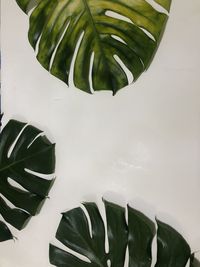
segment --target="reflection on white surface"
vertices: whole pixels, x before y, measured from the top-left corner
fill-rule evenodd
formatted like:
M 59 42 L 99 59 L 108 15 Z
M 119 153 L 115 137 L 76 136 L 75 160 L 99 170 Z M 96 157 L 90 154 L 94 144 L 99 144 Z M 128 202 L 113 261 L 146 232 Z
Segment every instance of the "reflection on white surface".
M 146 163 L 149 162 L 151 157 L 149 153 L 148 149 L 143 143 L 139 142 L 138 142 L 132 152 L 131 149 L 127 150 L 127 151 L 126 155 L 122 155 L 122 157 L 120 158 L 118 158 L 118 160 L 113 162 L 113 168 L 120 171 L 124 172 L 131 171 L 132 168 L 139 169 L 140 169 L 144 168 Z
M 48 259 L 48 244 L 54 237 L 61 215 L 62 211 L 76 207 L 84 200 L 93 200 L 99 203 L 105 192 L 113 192 L 121 198 L 151 215 L 156 214 L 176 228 L 186 237 L 193 250 L 200 250 L 200 234 L 199 230 L 200 214 L 200 196 L 199 192 L 200 184 L 200 71 L 199 67 L 200 57 L 199 49 L 200 45 L 200 38 L 197 34 L 200 21 L 200 0 L 194 0 L 191 5 L 185 0 L 174 0 L 170 17 L 164 37 L 152 64 L 146 73 L 134 84 L 122 90 L 114 97 L 109 92 L 101 92 L 89 95 L 77 89 L 67 88 L 65 84 L 53 77 L 39 65 L 27 40 L 28 19 L 19 9 L 14 1 L 2 0 L 2 32 L 3 68 L 2 72 L 4 124 L 11 118 L 27 121 L 44 130 L 47 135 L 56 142 L 57 162 L 56 181 L 40 215 L 34 217 L 23 232 L 13 231 L 19 240 L 15 242 L 7 242 L 0 245 L 0 267 L 45 267 L 50 266 Z

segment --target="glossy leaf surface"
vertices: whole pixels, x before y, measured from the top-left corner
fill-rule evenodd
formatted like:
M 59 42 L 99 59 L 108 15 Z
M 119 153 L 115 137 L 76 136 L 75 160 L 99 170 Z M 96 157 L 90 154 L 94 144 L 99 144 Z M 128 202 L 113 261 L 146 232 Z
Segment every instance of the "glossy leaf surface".
M 170 8 L 171 0 L 154 0 L 152 5 L 144 0 L 108 0 L 110 1 L 100 0 L 40 0 L 35 3 L 33 11 L 30 16 L 29 40 L 34 50 L 38 46 L 37 58 L 42 65 L 54 75 L 68 84 L 70 75 L 73 71 L 73 81 L 75 86 L 86 92 L 90 93 L 101 90 L 111 90 L 114 94 L 121 88 L 129 84 L 131 79 L 131 75 L 126 73 L 131 73 L 135 81 L 147 69 L 151 62 L 160 42 L 168 17 L 167 13 Z M 16 0 L 23 11 L 27 13 L 32 0 Z
M 10 120 L 0 134 L 0 213 L 7 223 L 10 224 L 19 230 L 23 229 L 26 225 L 31 217 L 37 214 L 40 210 L 54 181 L 53 175 L 55 168 L 55 146 L 44 136 L 40 130 L 30 125 L 14 120 Z M 0 239 L 3 239 L 2 235 L 9 240 L 11 237 L 8 228 L 4 223 L 1 223 L 0 230 Z M 53 177 L 47 180 L 43 175 L 50 175 Z
M 106 221 L 103 220 L 99 210 L 95 203 L 84 203 L 84 209 L 80 207 L 66 212 L 62 214 L 62 218 L 55 237 L 66 247 L 66 251 L 51 244 L 49 254 L 51 264 L 60 267 L 109 267 L 107 266 L 123 267 L 125 263 L 126 253 L 128 253 L 128 263 L 129 267 L 150 267 L 152 263 L 152 243 L 154 238 L 157 238 L 158 250 L 156 267 L 185 267 L 187 262 L 190 258 L 190 247 L 182 236 L 174 229 L 168 225 L 157 220 L 157 225 L 142 213 L 128 206 L 127 209 L 127 221 L 126 218 L 126 209 L 108 201 L 104 201 L 106 217 Z M 105 249 L 105 240 L 108 240 L 108 251 Z
M 157 262 L 156 267 L 182 267 L 186 266 L 191 254 L 190 248 L 186 241 L 183 238 L 177 231 L 168 225 L 162 222 L 158 221 L 157 220 L 158 228 L 158 237 L 157 241 L 158 247 L 157 245 L 158 250 L 157 255 Z

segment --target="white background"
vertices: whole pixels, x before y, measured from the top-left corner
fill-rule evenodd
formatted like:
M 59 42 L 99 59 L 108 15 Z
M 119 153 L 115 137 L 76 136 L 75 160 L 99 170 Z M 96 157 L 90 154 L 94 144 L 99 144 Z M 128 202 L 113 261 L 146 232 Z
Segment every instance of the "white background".
M 13 231 L 18 238 L 18 242 L 9 241 L 0 244 L 0 267 L 48 267 L 48 243 L 53 240 L 60 218 L 60 212 L 76 207 L 81 201 L 90 200 L 100 201 L 101 196 L 110 191 L 110 195 L 119 201 L 120 197 L 126 202 L 131 202 L 135 207 L 145 211 L 150 216 L 154 215 L 175 227 L 182 233 L 191 246 L 192 250 L 200 250 L 200 192 L 200 48 L 200 37 L 199 33 L 200 17 L 200 0 L 174 0 L 172 6 L 171 13 L 163 39 L 152 64 L 147 72 L 134 84 L 120 91 L 114 98 L 110 92 L 101 92 L 90 95 L 66 85 L 46 72 L 35 59 L 35 55 L 27 40 L 28 18 L 22 12 L 14 1 L 2 0 L 2 55 L 3 59 L 2 76 L 2 103 L 4 115 L 4 124 L 11 118 L 18 119 L 29 122 L 44 130 L 51 140 L 56 142 L 57 166 L 56 172 L 57 179 L 50 193 L 50 199 L 46 202 L 40 215 L 34 217 L 23 232 Z

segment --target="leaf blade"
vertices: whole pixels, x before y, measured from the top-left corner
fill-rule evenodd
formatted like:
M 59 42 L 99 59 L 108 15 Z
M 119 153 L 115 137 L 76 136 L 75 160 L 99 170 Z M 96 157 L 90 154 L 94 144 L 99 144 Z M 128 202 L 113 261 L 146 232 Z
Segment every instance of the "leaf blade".
M 157 219 L 158 230 L 158 234 L 157 241 L 158 245 L 157 260 L 155 267 L 185 267 L 186 264 L 190 257 L 191 252 L 188 244 L 184 238 L 174 229 L 170 226 L 158 220 Z
M 128 206 L 128 214 L 129 236 L 129 267 L 133 267 L 140 266 L 150 267 L 152 262 L 152 242 L 156 232 L 155 225 L 152 221 L 143 214 L 140 212 Z
M 159 45 L 168 17 L 168 15 L 156 9 L 144 0 L 112 0 L 108 1 L 102 0 L 77 0 L 73 1 L 65 0 L 61 1 L 47 0 L 43 0 L 38 2 L 30 16 L 29 41 L 35 50 L 37 44 L 39 44 L 37 59 L 49 72 L 69 85 L 69 72 L 73 70 L 74 75 L 73 80 L 76 87 L 88 93 L 92 93 L 93 91 L 110 90 L 115 94 L 120 89 L 129 84 L 129 82 L 125 68 L 117 61 L 115 55 L 119 58 L 132 74 L 135 81 L 150 64 Z M 162 6 L 166 11 L 169 11 L 171 0 L 157 0 L 156 2 Z M 24 0 L 17 0 L 18 4 L 25 9 L 24 5 Z M 127 27 L 121 27 L 122 23 L 126 21 Z M 130 40 L 127 42 L 121 42 L 120 37 L 123 36 L 123 40 Z M 91 55 L 94 55 L 94 59 L 93 64 L 91 64 Z M 104 26 L 107 21 L 110 21 L 109 27 Z M 130 30 L 135 32 L 135 34 L 130 35 Z M 113 38 L 113 34 L 120 38 L 117 39 Z M 72 64 L 73 58 L 76 63 Z M 116 24 L 119 29 L 116 31 Z M 77 55 L 74 54 L 77 48 Z M 115 15 L 108 14 L 110 12 Z M 115 18 L 115 22 L 111 19 Z M 140 38 L 140 42 L 136 41 Z
M 0 134 L 0 192 L 6 200 L 0 197 L 0 213 L 7 222 L 19 230 L 24 228 L 32 216 L 38 214 L 48 195 L 50 189 L 54 182 L 55 178 L 52 179 L 55 168 L 55 145 L 50 142 L 42 133 L 42 131 L 32 126 L 25 123 L 14 120 L 10 120 Z M 45 179 L 44 174 L 52 175 L 51 179 Z M 10 206 L 11 203 L 14 207 Z

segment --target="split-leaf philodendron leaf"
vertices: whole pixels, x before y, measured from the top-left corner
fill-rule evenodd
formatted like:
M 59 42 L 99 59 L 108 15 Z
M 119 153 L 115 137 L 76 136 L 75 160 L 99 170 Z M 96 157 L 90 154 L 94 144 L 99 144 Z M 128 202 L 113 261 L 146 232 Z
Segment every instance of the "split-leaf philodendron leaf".
M 158 220 L 154 223 L 145 215 L 139 211 L 128 206 L 126 211 L 123 207 L 104 200 L 106 216 L 106 222 L 103 220 L 99 210 L 95 203 L 83 203 L 84 208 L 76 208 L 62 214 L 62 218 L 58 227 L 56 235 L 57 240 L 69 249 L 64 250 L 50 243 L 49 255 L 51 264 L 58 267 L 106 267 L 110 266 L 117 267 L 124 267 L 127 252 L 128 264 L 129 267 L 152 267 L 152 260 L 156 261 L 155 267 L 184 267 L 191 258 L 191 267 L 198 267 L 198 265 L 192 265 L 194 262 L 194 257 L 188 244 L 184 238 L 174 229 L 170 226 Z M 154 258 L 152 244 L 154 237 L 157 241 L 157 255 L 155 260 Z M 105 240 L 108 240 L 108 250 L 105 249 Z
M 73 79 L 75 86 L 86 92 L 90 93 L 101 90 L 112 90 L 114 95 L 119 89 L 130 83 L 131 75 L 132 74 L 134 81 L 148 68 L 157 49 L 164 31 L 171 3 L 171 0 L 154 0 L 150 1 L 142 0 L 57 0 L 37 0 L 30 16 L 29 41 L 34 49 L 38 46 L 37 58 L 44 68 L 60 79 L 69 84 L 70 73 L 73 73 Z M 16 0 L 18 4 L 24 12 L 28 13 L 32 0 Z
M 0 214 L 7 223 L 19 230 L 23 229 L 26 225 L 31 217 L 39 213 L 42 206 L 54 181 L 55 159 L 55 146 L 44 136 L 40 130 L 30 125 L 14 120 L 10 120 L 0 134 Z M 14 238 L 8 226 L 2 221 L 0 221 L 0 242 Z M 47 179 L 46 175 L 51 177 Z

